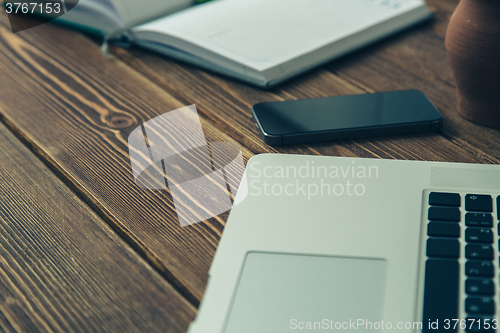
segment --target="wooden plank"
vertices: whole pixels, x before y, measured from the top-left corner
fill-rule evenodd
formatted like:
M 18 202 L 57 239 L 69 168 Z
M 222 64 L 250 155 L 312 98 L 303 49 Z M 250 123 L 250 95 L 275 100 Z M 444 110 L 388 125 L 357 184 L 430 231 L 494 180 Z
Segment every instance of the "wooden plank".
M 13 35 L 5 25 L 5 16 L 1 15 L 0 31 L 0 110 L 5 122 L 37 152 L 90 206 L 144 257 L 148 259 L 192 304 L 197 305 L 203 293 L 208 276 L 208 270 L 224 225 L 227 214 L 213 218 L 203 223 L 183 228 L 179 224 L 170 193 L 164 190 L 143 190 L 136 185 L 132 175 L 127 144 L 128 135 L 140 124 L 156 116 L 191 103 L 185 103 L 168 94 L 115 58 L 105 59 L 97 45 L 79 34 L 48 24 Z M 201 122 L 208 141 L 234 141 L 202 117 Z M 248 159 L 253 154 L 243 148 L 244 159 Z
M 208 268 L 223 227 L 225 215 L 190 228 L 190 233 L 178 228 L 169 192 L 146 192 L 132 189 L 126 144 L 127 135 L 138 124 L 159 114 L 183 105 L 195 103 L 203 115 L 202 122 L 209 141 L 231 141 L 216 126 L 249 149 L 243 151 L 247 159 L 253 153 L 273 152 L 449 161 L 491 163 L 496 161 L 486 154 L 479 154 L 471 147 L 436 134 L 428 134 L 370 139 L 349 140 L 337 142 L 274 148 L 262 143 L 250 119 L 250 106 L 259 101 L 315 97 L 363 92 L 374 90 L 348 75 L 318 69 L 271 91 L 264 91 L 218 77 L 140 50 L 115 50 L 117 57 L 142 74 L 135 73 L 115 59 L 104 62 L 95 44 L 76 34 L 49 26 L 45 26 L 14 36 L 4 29 L 0 58 L 5 65 L 0 74 L 9 85 L 3 92 L 0 110 L 11 127 L 17 130 L 54 168 L 62 176 L 140 252 L 152 262 L 195 305 L 200 298 L 205 285 Z M 395 80 L 403 86 L 409 79 L 396 71 Z M 29 91 L 34 96 L 26 97 L 25 91 Z M 388 73 L 375 72 L 382 77 Z
M 406 159 L 492 163 L 488 156 L 479 156 L 474 152 L 451 143 L 448 139 L 433 133 L 369 139 L 346 140 L 337 142 L 279 147 L 270 147 L 262 142 L 251 120 L 251 106 L 257 102 L 289 99 L 323 97 L 329 96 L 362 93 L 370 90 L 349 77 L 335 74 L 324 69 L 317 69 L 279 87 L 269 91 L 265 91 L 207 73 L 187 65 L 180 64 L 155 54 L 136 49 L 125 50 L 116 48 L 112 50 L 115 55 L 161 87 L 181 100 L 196 101 L 204 115 L 237 140 L 255 153 L 274 152 L 287 153 L 352 156 Z M 382 72 L 376 75 L 383 76 Z
M 278 89 L 271 91 L 264 91 L 236 82 L 215 76 L 187 65 L 181 65 L 151 53 L 136 49 L 127 50 L 116 48 L 111 49 L 116 56 L 149 79 L 179 99 L 196 104 L 200 112 L 239 142 L 255 153 L 291 152 L 305 154 L 318 154 L 314 149 L 304 145 L 297 145 L 292 148 L 271 147 L 262 142 L 251 119 L 251 105 L 261 101 L 273 101 L 297 98 Z M 329 151 L 335 155 L 335 147 Z
M 437 15 L 433 21 L 399 34 L 370 48 L 356 52 L 328 65 L 327 70 L 318 69 L 268 92 L 257 89 L 212 75 L 187 65 L 180 65 L 163 57 L 139 50 L 114 49 L 114 54 L 157 84 L 182 100 L 196 100 L 204 114 L 240 142 L 256 153 L 275 152 L 372 157 L 401 158 L 470 162 L 498 163 L 494 150 L 468 144 L 466 139 L 457 138 L 457 132 L 470 133 L 472 138 L 480 135 L 479 143 L 485 138 L 483 128 L 473 125 L 456 117 L 456 112 L 447 112 L 450 106 L 455 105 L 454 84 L 451 72 L 448 68 L 443 43 L 447 22 L 458 0 L 427 1 Z M 250 119 L 250 108 L 254 103 L 271 100 L 306 98 L 412 88 L 425 91 L 445 114 L 445 137 L 433 134 L 375 139 L 378 145 L 372 145 L 373 140 L 351 140 L 328 144 L 301 146 L 291 146 L 284 148 L 269 147 L 260 140 Z M 374 49 L 390 53 L 390 60 L 381 64 L 373 60 L 365 65 L 373 57 Z M 495 136 L 489 136 L 488 140 L 499 143 Z M 384 147 L 386 140 L 392 148 Z M 408 66 L 415 70 L 407 71 Z
M 0 331 L 13 332 L 71 331 L 162 332 L 185 332 L 188 324 L 194 317 L 195 309 L 125 243 L 66 186 L 45 166 L 4 126 L 0 125 Z
M 441 37 L 444 38 L 447 29 L 448 23 L 454 10 L 458 4 L 460 0 L 425 0 L 429 7 L 435 14 L 435 19 L 433 23 L 432 22 L 432 27 L 436 34 Z
M 327 67 L 331 72 L 344 78 L 368 91 L 376 91 L 410 89 L 417 89 L 423 91 L 439 109 L 443 113 L 444 121 L 443 136 L 455 144 L 486 159 L 491 163 L 500 163 L 500 154 L 498 148 L 500 144 L 500 131 L 472 123 L 462 118 L 457 112 L 455 83 L 448 64 L 444 44 L 444 33 L 435 28 L 444 18 L 448 21 L 458 1 L 449 1 L 429 0 L 428 3 L 439 10 L 436 20 L 432 23 L 406 32 L 336 62 L 331 63 Z

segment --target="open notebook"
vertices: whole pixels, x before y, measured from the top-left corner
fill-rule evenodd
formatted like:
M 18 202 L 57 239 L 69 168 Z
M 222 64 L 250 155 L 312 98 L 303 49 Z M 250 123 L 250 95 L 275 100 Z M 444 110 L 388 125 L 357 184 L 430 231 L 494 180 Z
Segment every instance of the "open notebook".
M 71 12 L 57 19 L 89 28 L 112 36 L 127 31 L 133 44 L 162 53 L 171 57 L 263 87 L 273 86 L 291 77 L 426 19 L 432 16 L 423 0 L 220 0 L 192 6 L 192 0 L 143 0 L 139 1 L 123 0 L 81 0 Z

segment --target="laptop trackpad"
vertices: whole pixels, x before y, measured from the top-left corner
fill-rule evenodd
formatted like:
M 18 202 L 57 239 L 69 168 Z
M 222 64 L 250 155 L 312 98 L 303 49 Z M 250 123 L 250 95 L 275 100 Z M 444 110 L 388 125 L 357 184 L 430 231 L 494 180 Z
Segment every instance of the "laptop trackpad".
M 299 330 L 353 330 L 353 321 L 358 332 L 374 332 L 382 320 L 386 279 L 387 261 L 379 259 L 353 258 L 306 255 L 251 252 L 247 255 L 225 327 L 224 333 L 264 333 L 295 332 Z M 364 321 L 363 325 L 357 326 L 362 323 L 358 319 Z

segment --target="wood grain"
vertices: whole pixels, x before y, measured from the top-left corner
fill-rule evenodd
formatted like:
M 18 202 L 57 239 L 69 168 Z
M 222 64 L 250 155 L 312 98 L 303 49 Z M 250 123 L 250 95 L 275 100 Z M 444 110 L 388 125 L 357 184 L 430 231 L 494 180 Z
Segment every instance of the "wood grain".
M 377 90 L 368 87 L 342 72 L 337 73 L 324 69 L 318 69 L 269 91 L 265 91 L 207 73 L 188 65 L 179 64 L 161 56 L 137 49 L 124 50 L 116 48 L 112 51 L 122 60 L 170 93 L 182 100 L 195 102 L 202 113 L 235 139 L 255 153 L 271 152 L 369 157 L 488 163 L 496 163 L 495 159 L 485 154 L 478 155 L 475 151 L 451 141 L 441 135 L 433 133 L 381 138 L 349 140 L 308 145 L 296 145 L 281 147 L 270 147 L 262 142 L 251 120 L 251 106 L 257 102 L 290 99 L 321 97 L 372 92 Z M 432 85 L 441 86 L 452 77 L 446 74 L 441 78 L 435 74 L 428 90 L 432 89 Z M 409 79 L 397 72 L 393 79 L 403 85 Z M 376 73 L 377 77 L 383 76 L 382 70 L 388 71 L 392 69 L 384 68 Z M 356 55 L 359 63 L 363 55 Z M 397 45 L 405 45 L 404 39 Z M 354 69 L 357 62 L 353 61 Z
M 190 321 L 194 318 L 195 309 L 170 285 L 125 243 L 66 186 L 0 123 L 0 331 L 13 332 L 77 331 L 84 332 L 185 332 Z
M 429 4 L 439 10 L 436 20 L 430 23 L 400 34 L 390 39 L 356 53 L 337 62 L 331 63 L 327 67 L 332 73 L 346 77 L 365 89 L 369 91 L 416 89 L 423 91 L 444 115 L 444 126 L 442 135 L 456 145 L 472 152 L 486 159 L 491 163 L 500 163 L 500 153 L 498 149 L 500 142 L 500 131 L 498 130 L 475 124 L 464 119 L 457 113 L 455 84 L 446 57 L 444 42 L 444 33 L 435 27 L 443 23 L 439 19 L 446 16 L 448 20 L 458 1 L 452 1 L 428 0 Z M 446 15 L 442 14 L 446 10 Z
M 79 34 L 48 24 L 17 34 L 12 34 L 5 25 L 5 17 L 1 16 L 4 25 L 0 25 L 0 112 L 4 120 L 48 165 L 130 244 L 157 269 L 193 304 L 197 305 L 203 293 L 208 276 L 208 270 L 224 225 L 227 213 L 196 225 L 182 228 L 179 224 L 170 193 L 164 190 L 143 190 L 136 185 L 132 175 L 127 144 L 128 134 L 143 122 L 164 113 L 186 105 L 113 57 L 105 59 L 100 52 L 99 46 Z M 207 140 L 212 142 L 233 140 L 202 117 L 202 124 Z M 243 148 L 244 159 L 248 159 L 253 154 Z
M 201 115 L 202 125 L 208 141 L 239 142 L 245 159 L 264 152 L 486 163 L 499 163 L 499 137 L 497 131 L 472 124 L 456 116 L 453 78 L 447 66 L 443 42 L 447 22 L 458 0 L 428 0 L 429 4 L 436 10 L 436 19 L 305 74 L 270 91 L 265 91 L 223 78 L 142 50 L 113 48 L 114 57 L 104 60 L 97 45 L 78 33 L 48 24 L 13 36 L 5 26 L 5 17 L 0 16 L 0 86 L 0 109 L 4 122 L 84 200 L 131 245 L 172 283 L 182 295 L 195 305 L 200 301 L 206 284 L 208 269 L 223 228 L 227 214 L 187 228 L 179 228 L 169 191 L 144 191 L 135 186 L 130 170 L 126 141 L 129 133 L 141 123 L 158 115 L 185 105 L 196 104 Z M 433 133 L 351 140 L 276 148 L 263 144 L 250 118 L 250 107 L 256 102 L 318 97 L 410 88 L 423 90 L 445 115 L 445 130 L 440 134 Z
M 132 50 L 114 49 L 115 53 L 119 58 L 180 99 L 196 101 L 205 115 L 240 142 L 256 153 L 267 152 L 305 153 L 333 155 L 412 159 L 491 163 L 499 163 L 498 147 L 499 141 L 498 131 L 475 125 L 457 116 L 455 108 L 456 103 L 454 81 L 447 63 L 444 45 L 444 36 L 448 20 L 459 1 L 453 0 L 429 0 L 428 4 L 435 12 L 435 20 L 396 35 L 371 47 L 361 50 L 329 64 L 323 69 L 317 69 L 268 92 L 246 86 L 199 70 L 187 65 L 182 65 L 142 50 Z M 431 134 L 361 140 L 353 140 L 327 144 L 273 148 L 262 143 L 250 120 L 250 109 L 253 104 L 261 101 L 319 97 L 401 89 L 418 89 L 424 91 L 443 113 L 445 118 L 445 127 L 441 135 Z

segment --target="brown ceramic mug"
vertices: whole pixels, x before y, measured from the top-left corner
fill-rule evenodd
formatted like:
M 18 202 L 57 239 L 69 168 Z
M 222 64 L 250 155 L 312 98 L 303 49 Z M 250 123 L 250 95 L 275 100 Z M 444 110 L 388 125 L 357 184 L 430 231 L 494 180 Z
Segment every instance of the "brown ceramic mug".
M 457 85 L 458 111 L 464 117 L 474 122 L 488 126 L 500 128 L 500 0 L 461 0 L 450 21 L 446 35 L 445 43 L 448 57 Z

